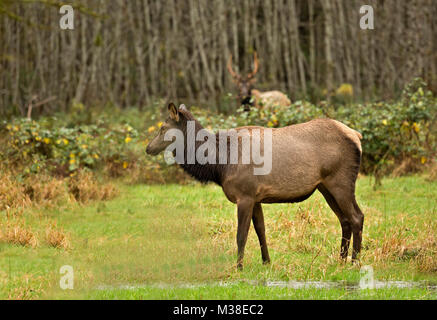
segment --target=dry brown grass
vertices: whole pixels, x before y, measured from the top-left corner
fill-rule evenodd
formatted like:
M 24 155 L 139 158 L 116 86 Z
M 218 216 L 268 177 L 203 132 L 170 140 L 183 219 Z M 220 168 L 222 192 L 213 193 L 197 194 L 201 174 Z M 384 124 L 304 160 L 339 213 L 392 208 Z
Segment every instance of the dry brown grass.
M 34 232 L 31 227 L 27 225 L 23 219 L 19 218 L 12 218 L 5 221 L 0 221 L 0 242 L 2 242 L 35 248 L 39 246 L 40 242 L 39 241 L 38 233 Z M 55 248 L 70 249 L 71 247 L 70 235 L 64 231 L 63 227 L 58 227 L 56 222 L 50 222 L 45 229 L 45 243 L 50 246 Z
M 432 165 L 431 165 L 429 170 L 428 175 L 426 178 L 427 181 L 432 182 L 437 180 L 437 163 L 435 160 Z
M 95 175 L 90 172 L 80 171 L 73 177 L 68 181 L 68 190 L 73 196 L 76 201 L 83 203 L 87 203 L 92 200 L 97 200 L 99 201 L 112 199 L 118 194 L 118 190 L 113 183 L 103 183 L 99 182 Z
M 45 234 L 45 240 L 48 245 L 55 248 L 70 249 L 71 247 L 70 235 L 65 232 L 64 231 L 62 227 L 58 228 L 56 222 L 52 222 L 46 227 Z
M 400 165 L 395 168 L 392 173 L 393 178 L 394 177 L 399 177 L 419 172 L 423 169 L 423 165 L 421 165 L 419 160 L 415 160 L 411 158 L 407 158 L 402 161 Z
M 397 225 L 380 232 L 377 237 L 367 237 L 364 251 L 363 260 L 366 264 L 370 263 L 377 267 L 386 267 L 391 263 L 395 261 L 404 261 L 408 262 L 410 267 L 421 272 L 437 272 L 437 235 L 435 231 L 437 226 L 431 215 L 428 221 L 417 223 L 417 218 L 413 216 L 409 216 L 405 214 L 400 214 L 397 218 Z M 369 228 L 373 228 L 373 224 L 377 224 L 379 219 L 376 216 L 373 222 L 369 221 Z
M 39 243 L 36 234 L 32 230 L 30 226 L 26 226 L 25 222 L 20 219 L 9 219 L 4 222 L 0 221 L 0 241 L 17 245 L 28 246 L 33 248 L 37 247 Z
M 143 166 L 139 163 L 135 163 L 124 169 L 123 176 L 126 183 L 131 184 L 156 184 L 175 183 L 183 185 L 187 184 L 194 180 L 178 166 L 172 166 L 167 168 L 163 170 L 158 163 L 157 163 L 152 166 Z
M 36 176 L 35 175 L 31 176 L 24 181 L 24 189 L 26 194 L 31 201 L 35 205 L 42 205 L 49 206 L 57 204 L 59 201 L 68 199 L 68 195 L 67 190 L 65 184 L 63 180 L 40 174 Z
M 10 174 L 0 171 L 0 211 L 27 207 L 31 204 L 31 200 L 25 192 L 24 186 L 18 183 Z
M 92 172 L 79 171 L 74 177 L 65 179 L 63 178 L 58 178 L 43 174 L 31 175 L 29 177 L 19 180 L 10 172 L 0 168 L 0 211 L 6 210 L 7 212 L 21 210 L 28 207 L 45 206 L 55 206 L 62 202 L 66 202 L 73 198 L 79 202 L 86 203 L 92 200 L 102 201 L 114 198 L 119 193 L 114 184 L 100 182 Z

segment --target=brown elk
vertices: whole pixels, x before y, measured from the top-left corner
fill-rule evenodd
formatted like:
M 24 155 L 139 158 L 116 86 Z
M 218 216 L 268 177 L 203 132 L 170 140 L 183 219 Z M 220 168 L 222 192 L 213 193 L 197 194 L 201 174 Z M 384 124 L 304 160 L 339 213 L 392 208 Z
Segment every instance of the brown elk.
M 270 262 L 266 239 L 262 204 L 277 203 L 292 203 L 304 201 L 312 195 L 315 190 L 319 190 L 340 221 L 342 230 L 341 257 L 346 260 L 351 237 L 353 233 L 353 248 L 352 259 L 356 260 L 361 248 L 364 217 L 355 199 L 355 185 L 359 170 L 362 152 L 361 145 L 362 134 L 335 120 L 327 119 L 318 119 L 305 123 L 280 128 L 244 127 L 233 129 L 238 135 L 238 162 L 233 164 L 223 164 L 219 161 L 212 163 L 201 163 L 196 159 L 191 164 L 187 162 L 189 154 L 200 150 L 200 143 L 197 138 L 192 149 L 188 150 L 189 137 L 187 125 L 194 126 L 196 133 L 204 129 L 183 104 L 178 109 L 172 102 L 168 107 L 169 115 L 157 135 L 149 144 L 146 150 L 147 154 L 157 155 L 174 142 L 165 140 L 166 132 L 171 129 L 177 129 L 183 139 L 183 152 L 186 157 L 180 164 L 185 171 L 201 182 L 214 182 L 221 187 L 229 201 L 237 204 L 238 214 L 237 244 L 238 248 L 237 267 L 242 268 L 245 246 L 251 221 L 252 219 L 261 248 L 262 259 L 264 263 Z M 253 170 L 258 164 L 241 162 L 244 150 L 241 146 L 244 140 L 244 135 L 254 137 L 254 130 L 267 131 L 271 132 L 271 171 L 264 175 L 254 175 Z M 207 139 L 205 143 L 211 143 L 210 147 L 219 151 L 220 145 L 216 139 Z M 261 152 L 266 153 L 268 148 L 261 144 Z M 230 154 L 225 154 L 226 160 Z
M 232 55 L 230 55 L 227 66 L 228 70 L 232 77 L 234 82 L 238 87 L 239 93 L 237 97 L 239 105 L 243 106 L 246 111 L 250 110 L 250 107 L 254 106 L 258 108 L 262 106 L 266 107 L 279 106 L 290 106 L 291 102 L 285 94 L 279 91 L 272 91 L 262 92 L 253 88 L 253 85 L 256 81 L 255 76 L 259 68 L 259 63 L 256 51 L 254 54 L 254 69 L 244 77 L 234 71 L 232 67 Z

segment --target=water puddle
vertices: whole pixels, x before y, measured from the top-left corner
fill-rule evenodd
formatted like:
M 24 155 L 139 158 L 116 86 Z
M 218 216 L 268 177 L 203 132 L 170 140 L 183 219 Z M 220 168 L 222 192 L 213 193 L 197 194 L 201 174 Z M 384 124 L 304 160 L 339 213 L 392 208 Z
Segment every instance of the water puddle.
M 128 290 L 132 290 L 146 288 L 173 289 L 178 288 L 195 289 L 205 287 L 227 287 L 242 284 L 247 284 L 255 286 L 274 287 L 280 288 L 301 289 L 335 289 L 358 290 L 361 288 L 359 283 L 343 281 L 267 281 L 245 280 L 246 281 L 223 282 L 197 283 L 183 283 L 177 284 L 159 283 L 143 285 L 131 285 L 127 284 L 115 286 L 110 286 L 102 285 L 97 287 L 96 290 L 109 290 L 113 289 Z M 431 283 L 428 281 L 379 281 L 375 280 L 373 284 L 374 289 L 396 288 L 403 289 L 413 289 L 411 288 L 433 290 L 437 291 L 437 283 Z

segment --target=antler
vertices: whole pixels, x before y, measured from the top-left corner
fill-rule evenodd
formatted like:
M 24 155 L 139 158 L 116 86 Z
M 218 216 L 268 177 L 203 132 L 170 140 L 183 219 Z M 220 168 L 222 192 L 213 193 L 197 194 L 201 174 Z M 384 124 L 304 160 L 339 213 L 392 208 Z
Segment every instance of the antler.
M 248 74 L 247 78 L 250 79 L 251 79 L 255 76 L 258 71 L 259 65 L 257 57 L 257 54 L 255 50 L 254 55 L 254 68 L 252 72 Z
M 227 68 L 229 72 L 233 78 L 239 80 L 241 77 L 237 73 L 233 71 L 232 66 L 232 56 L 231 54 L 228 60 Z

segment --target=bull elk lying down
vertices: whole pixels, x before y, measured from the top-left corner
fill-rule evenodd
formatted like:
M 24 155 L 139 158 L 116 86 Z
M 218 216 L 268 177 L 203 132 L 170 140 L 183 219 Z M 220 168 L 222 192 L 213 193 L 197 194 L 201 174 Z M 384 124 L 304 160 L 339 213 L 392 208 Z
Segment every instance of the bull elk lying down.
M 221 132 L 232 131 L 238 135 L 238 162 L 223 164 L 217 155 L 217 161 L 205 163 L 196 159 L 190 164 L 187 160 L 191 153 L 200 151 L 201 143 L 210 143 L 209 147 L 219 155 L 221 146 L 218 139 L 211 139 L 191 141 L 191 150 L 186 146 L 190 144 L 190 126 L 197 134 L 204 129 L 183 104 L 178 108 L 172 103 L 168 106 L 169 116 L 163 124 L 158 134 L 147 147 L 146 152 L 151 155 L 157 155 L 175 141 L 165 135 L 171 129 L 178 129 L 183 139 L 183 159 L 179 163 L 184 170 L 199 181 L 206 182 L 212 181 L 221 186 L 228 200 L 236 204 L 238 209 L 238 221 L 237 238 L 238 254 L 237 267 L 242 268 L 245 246 L 251 221 L 252 220 L 261 248 L 262 259 L 265 264 L 270 262 L 266 239 L 262 204 L 277 203 L 294 203 L 303 201 L 310 197 L 316 189 L 320 191 L 338 218 L 342 227 L 341 250 L 341 257 L 346 260 L 351 239 L 353 233 L 353 249 L 352 260 L 356 260 L 361 248 L 362 234 L 364 216 L 355 199 L 355 185 L 360 165 L 362 149 L 360 140 L 362 137 L 360 133 L 337 121 L 329 119 L 318 119 L 305 123 L 280 128 L 242 127 Z M 254 169 L 259 166 L 259 162 L 244 162 L 244 153 L 251 153 L 241 145 L 247 137 L 253 140 L 255 131 L 261 132 L 261 142 L 260 153 L 271 152 L 271 168 L 269 173 L 262 175 L 254 175 Z M 268 131 L 271 133 L 270 145 L 265 143 Z M 230 147 L 224 157 L 229 161 L 230 157 Z M 218 137 L 220 132 L 215 135 L 210 133 L 212 137 Z M 226 143 L 229 147 L 229 138 Z M 220 156 L 223 160 L 223 152 Z
M 291 102 L 285 94 L 279 91 L 272 91 L 262 92 L 253 88 L 253 85 L 256 80 L 255 76 L 258 71 L 259 65 L 256 52 L 254 54 L 254 70 L 245 77 L 243 77 L 232 69 L 232 56 L 229 57 L 227 68 L 238 88 L 239 92 L 237 99 L 239 104 L 243 106 L 246 111 L 250 110 L 250 107 L 254 107 L 259 108 L 264 107 L 269 108 L 273 106 L 290 106 Z

